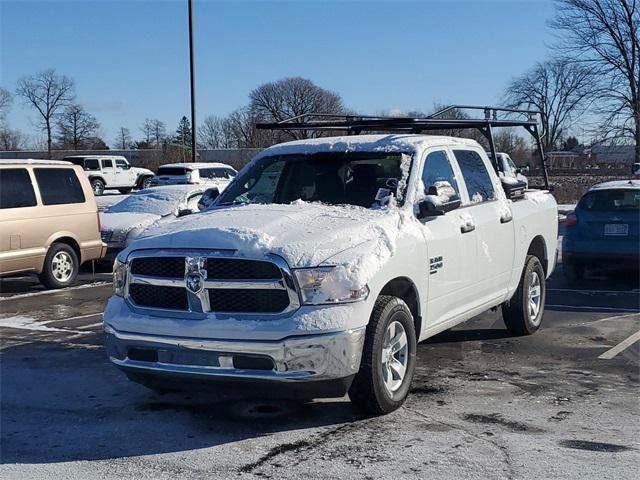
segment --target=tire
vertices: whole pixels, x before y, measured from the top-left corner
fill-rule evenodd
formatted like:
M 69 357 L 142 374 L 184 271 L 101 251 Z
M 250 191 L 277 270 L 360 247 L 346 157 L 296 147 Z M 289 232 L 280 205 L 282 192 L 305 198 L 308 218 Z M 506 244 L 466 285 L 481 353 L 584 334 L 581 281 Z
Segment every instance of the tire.
M 139 184 L 139 188 L 142 189 L 146 189 L 151 187 L 151 182 L 153 177 L 144 177 L 140 183 Z
M 571 262 L 567 262 L 562 265 L 563 274 L 567 280 L 574 282 L 579 281 L 584 279 L 585 271 L 585 267 L 584 265 Z
M 105 188 L 105 182 L 98 178 L 95 178 L 90 181 L 91 185 L 93 191 L 95 196 L 99 196 L 103 195 Z
M 69 245 L 62 243 L 55 243 L 50 246 L 45 258 L 42 272 L 39 276 L 40 281 L 46 288 L 53 289 L 57 289 L 66 287 L 72 284 L 77 278 L 79 267 L 79 262 L 77 254 Z
M 130 194 L 132 190 L 132 188 L 120 188 L 118 189 L 119 193 L 124 194 L 122 195 Z
M 540 327 L 544 311 L 546 292 L 545 277 L 544 270 L 540 261 L 536 256 L 527 255 L 525 264 L 517 290 L 511 299 L 502 305 L 503 318 L 508 331 L 513 335 L 518 336 L 533 334 Z
M 366 332 L 360 368 L 353 381 L 349 391 L 349 396 L 352 402 L 367 413 L 376 415 L 387 414 L 397 409 L 404 403 L 409 391 L 415 368 L 416 338 L 414 322 L 411 312 L 405 302 L 397 297 L 381 295 L 376 301 Z M 401 326 L 405 334 L 406 346 L 391 356 L 398 362 L 405 365 L 405 371 L 403 376 L 396 378 L 389 366 L 389 362 L 383 363 L 385 344 L 389 345 L 388 338 L 390 328 L 396 330 L 391 334 L 400 336 L 402 332 L 398 329 L 397 324 Z

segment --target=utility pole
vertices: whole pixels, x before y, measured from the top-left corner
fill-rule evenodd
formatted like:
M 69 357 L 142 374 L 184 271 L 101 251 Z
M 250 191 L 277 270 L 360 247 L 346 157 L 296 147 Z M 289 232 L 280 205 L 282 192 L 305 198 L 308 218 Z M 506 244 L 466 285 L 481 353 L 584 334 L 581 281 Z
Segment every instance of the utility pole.
M 196 122 L 195 101 L 195 78 L 194 71 L 195 67 L 194 54 L 193 27 L 193 0 L 188 0 L 189 43 L 190 67 L 190 91 L 191 113 L 191 127 L 192 158 L 192 162 L 196 162 L 196 154 L 197 150 L 196 143 L 196 130 L 197 126 Z

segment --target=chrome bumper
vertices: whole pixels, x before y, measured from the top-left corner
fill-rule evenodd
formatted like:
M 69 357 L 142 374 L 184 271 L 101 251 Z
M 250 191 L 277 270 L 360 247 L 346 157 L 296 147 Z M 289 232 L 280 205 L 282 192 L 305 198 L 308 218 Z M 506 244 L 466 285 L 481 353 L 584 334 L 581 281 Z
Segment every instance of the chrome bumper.
M 105 323 L 105 343 L 110 360 L 125 371 L 170 375 L 183 374 L 191 376 L 288 382 L 300 382 L 341 379 L 356 374 L 359 368 L 365 333 L 365 328 L 315 335 L 292 336 L 279 341 L 212 340 L 148 335 L 117 331 Z M 262 365 L 268 365 L 259 369 L 238 367 L 239 362 L 247 366 L 247 359 L 263 359 Z M 132 352 L 148 352 L 151 357 L 131 359 Z

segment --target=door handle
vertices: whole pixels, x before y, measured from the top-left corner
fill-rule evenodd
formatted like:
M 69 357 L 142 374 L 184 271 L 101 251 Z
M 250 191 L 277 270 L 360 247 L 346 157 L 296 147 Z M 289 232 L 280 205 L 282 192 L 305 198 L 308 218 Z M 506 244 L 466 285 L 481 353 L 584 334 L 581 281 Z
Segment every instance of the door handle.
M 475 226 L 473 223 L 467 222 L 469 223 L 465 223 L 460 226 L 461 233 L 467 233 L 471 232 L 475 230 Z
M 509 214 L 503 214 L 500 218 L 500 223 L 504 224 L 507 223 L 511 222 L 513 219 L 513 217 L 511 213 L 507 213 Z

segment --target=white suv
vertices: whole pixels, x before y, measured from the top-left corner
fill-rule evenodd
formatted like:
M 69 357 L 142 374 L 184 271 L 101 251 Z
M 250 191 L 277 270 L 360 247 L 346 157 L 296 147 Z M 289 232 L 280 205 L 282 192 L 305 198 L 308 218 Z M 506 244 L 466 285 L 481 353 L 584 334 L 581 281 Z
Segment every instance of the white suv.
M 133 188 L 137 188 L 142 189 L 150 186 L 150 182 L 154 175 L 152 171 L 144 168 L 132 167 L 125 157 L 112 155 L 84 155 L 80 156 L 69 156 L 64 158 L 64 160 L 81 166 L 89 179 L 95 195 L 102 195 L 105 189 L 116 189 L 125 194 L 130 193 Z
M 176 163 L 164 165 L 159 167 L 157 175 L 152 182 L 153 186 L 184 184 L 203 184 L 218 187 L 220 192 L 235 178 L 237 171 L 232 167 L 223 163 Z

